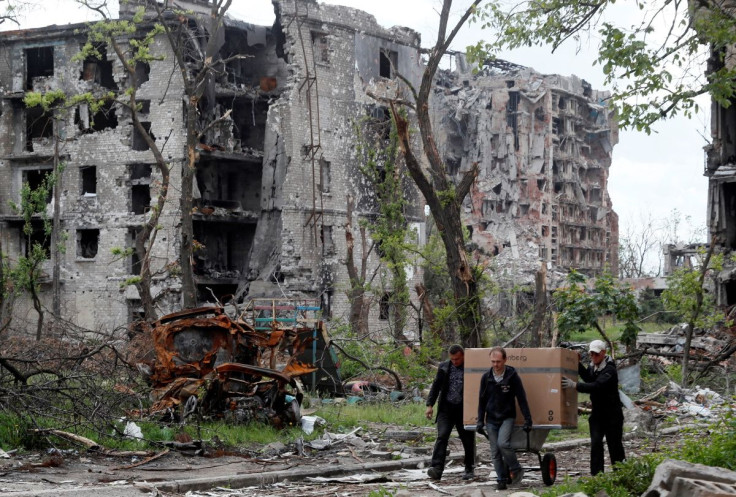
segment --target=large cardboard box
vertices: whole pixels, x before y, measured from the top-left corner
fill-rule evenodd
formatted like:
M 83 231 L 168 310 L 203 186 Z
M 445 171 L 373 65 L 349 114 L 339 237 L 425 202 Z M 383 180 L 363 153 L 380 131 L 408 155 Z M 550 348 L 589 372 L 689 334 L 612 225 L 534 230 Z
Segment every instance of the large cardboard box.
M 573 389 L 561 389 L 561 379 L 563 375 L 577 381 L 578 356 L 576 352 L 561 348 L 507 348 L 507 366 L 513 366 L 519 372 L 524 386 L 532 417 L 534 427 L 543 428 L 577 428 L 577 391 Z M 465 349 L 464 376 L 464 426 L 476 426 L 481 375 L 491 368 L 489 353 L 491 349 Z M 524 421 L 517 403 L 517 412 L 516 425 L 523 425 Z

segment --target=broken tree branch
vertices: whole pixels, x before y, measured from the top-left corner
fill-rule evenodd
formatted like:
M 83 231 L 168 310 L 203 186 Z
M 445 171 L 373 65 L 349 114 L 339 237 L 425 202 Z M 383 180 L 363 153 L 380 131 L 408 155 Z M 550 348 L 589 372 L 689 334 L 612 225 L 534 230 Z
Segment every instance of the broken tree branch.
M 85 446 L 88 450 L 95 451 L 100 450 L 101 446 L 92 440 L 82 436 L 56 429 L 33 429 L 32 432 L 47 435 L 53 435 Z
M 356 361 L 368 370 L 380 370 L 388 373 L 393 376 L 396 383 L 396 390 L 401 391 L 403 390 L 402 382 L 397 373 L 390 369 L 385 367 L 379 366 L 370 366 L 365 362 L 360 359 L 355 357 L 348 353 L 332 339 L 329 344 L 336 348 L 341 352 L 347 357 L 352 360 Z

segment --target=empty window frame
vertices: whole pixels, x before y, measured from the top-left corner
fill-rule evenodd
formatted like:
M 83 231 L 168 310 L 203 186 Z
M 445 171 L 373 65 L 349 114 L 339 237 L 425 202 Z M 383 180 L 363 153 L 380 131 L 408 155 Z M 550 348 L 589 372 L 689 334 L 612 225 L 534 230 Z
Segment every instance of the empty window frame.
M 327 64 L 330 62 L 330 53 L 327 35 L 321 32 L 312 31 L 313 54 L 315 62 Z
M 128 260 L 129 267 L 128 268 L 129 274 L 136 275 L 140 275 L 141 271 L 141 261 L 135 249 L 135 241 L 137 236 L 140 231 L 140 228 L 129 228 L 127 236 L 127 246 L 132 249 L 130 256 Z
M 26 75 L 26 90 L 33 90 L 33 80 L 38 77 L 49 77 L 54 75 L 54 46 L 44 46 L 44 47 L 25 48 Z
M 26 151 L 33 151 L 33 140 L 53 137 L 53 116 L 52 112 L 45 112 L 41 106 L 25 108 L 26 126 Z
M 50 204 L 52 200 L 53 188 L 49 187 L 48 186 L 46 181 L 48 176 L 52 174 L 52 168 L 40 168 L 38 169 L 28 169 L 23 171 L 22 182 L 28 184 L 29 188 L 33 191 L 37 190 L 42 187 L 48 187 L 47 196 L 46 202 Z
M 118 122 L 116 114 L 116 109 L 114 101 L 110 101 L 104 103 L 96 113 L 92 117 L 90 124 L 91 129 L 94 131 L 101 131 L 107 128 L 113 129 L 117 127 Z
M 94 259 L 98 253 L 100 229 L 77 229 L 77 257 L 84 259 Z
M 144 214 L 150 206 L 151 199 L 150 188 L 152 168 L 150 164 L 129 164 L 130 204 L 130 212 L 136 215 Z
M 96 196 L 97 192 L 97 183 L 96 166 L 82 166 L 80 169 L 80 194 L 83 196 Z
M 398 67 L 398 52 L 386 49 L 381 49 L 379 57 L 379 76 L 385 78 L 389 79 L 393 78 Z
M 321 231 L 320 235 L 323 246 L 323 251 L 325 255 L 335 255 L 335 247 L 333 237 L 333 227 L 328 225 L 322 225 Z
M 93 82 L 107 89 L 118 89 L 114 80 L 113 73 L 113 68 L 112 61 L 107 60 L 107 52 L 105 44 L 94 44 L 95 53 L 88 54 L 83 63 L 83 67 L 80 76 L 81 80 Z

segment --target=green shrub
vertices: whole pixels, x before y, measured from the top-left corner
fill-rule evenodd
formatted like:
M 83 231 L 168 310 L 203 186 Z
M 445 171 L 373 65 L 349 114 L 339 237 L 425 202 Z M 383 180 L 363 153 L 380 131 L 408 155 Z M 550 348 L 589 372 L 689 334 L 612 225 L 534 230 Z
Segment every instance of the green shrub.
M 543 493 L 542 497 L 553 497 L 569 493 L 582 492 L 588 495 L 597 495 L 601 490 L 605 490 L 609 497 L 632 497 L 642 495 L 649 486 L 657 466 L 663 459 L 663 454 L 650 454 L 640 457 L 632 458 L 618 464 L 615 471 L 601 473 L 593 477 L 584 477 L 575 482 L 569 478 L 564 482 L 553 487 Z
M 681 447 L 672 453 L 672 457 L 694 463 L 736 470 L 736 419 L 732 410 L 725 417 L 710 426 L 707 433 L 707 443 L 703 443 L 704 435 L 701 429 L 686 436 Z

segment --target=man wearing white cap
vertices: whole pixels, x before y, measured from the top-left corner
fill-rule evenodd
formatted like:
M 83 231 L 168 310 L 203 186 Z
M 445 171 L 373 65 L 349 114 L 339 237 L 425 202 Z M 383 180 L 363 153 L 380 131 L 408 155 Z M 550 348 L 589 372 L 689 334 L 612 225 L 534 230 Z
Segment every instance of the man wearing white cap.
M 578 367 L 578 374 L 585 383 L 577 383 L 566 377 L 562 377 L 562 388 L 575 388 L 578 392 L 589 393 L 592 406 L 592 410 L 589 420 L 591 443 L 591 455 L 590 464 L 591 474 L 595 475 L 604 471 L 604 457 L 603 440 L 605 436 L 612 465 L 625 459 L 625 454 L 622 441 L 623 433 L 623 412 L 618 390 L 618 377 L 616 367 L 613 359 L 606 355 L 606 343 L 601 340 L 593 340 L 588 347 L 592 363 L 586 368 L 581 362 Z

